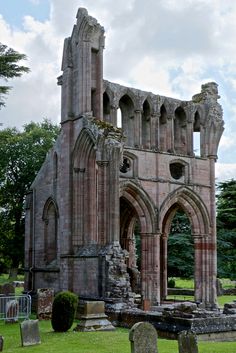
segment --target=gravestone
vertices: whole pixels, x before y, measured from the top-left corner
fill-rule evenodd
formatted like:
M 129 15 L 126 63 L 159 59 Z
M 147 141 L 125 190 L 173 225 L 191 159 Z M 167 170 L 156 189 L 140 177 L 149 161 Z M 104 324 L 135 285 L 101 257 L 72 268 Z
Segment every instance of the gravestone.
M 13 323 L 18 321 L 19 311 L 19 304 L 17 300 L 16 299 L 12 299 L 6 302 L 6 318 L 5 322 L 8 323 Z
M 197 338 L 196 334 L 190 331 L 183 331 L 179 333 L 178 338 L 179 353 L 198 353 L 198 349 Z
M 4 351 L 3 350 L 3 347 L 4 339 L 1 335 L 0 338 L 0 352 Z
M 84 302 L 83 310 L 81 315 L 79 315 L 79 322 L 76 328 L 75 327 L 75 331 L 80 331 L 84 332 L 91 331 L 110 331 L 115 330 L 115 328 L 110 322 L 107 318 L 107 316 L 105 313 L 104 301 L 87 301 L 89 302 Z
M 28 346 L 40 344 L 41 342 L 39 331 L 38 320 L 24 320 L 20 325 L 20 329 L 22 346 Z
M 15 288 L 13 284 L 11 283 L 7 283 L 1 286 L 0 287 L 0 294 L 1 294 L 5 296 L 14 295 L 15 293 Z
M 156 330 L 153 325 L 147 322 L 139 322 L 134 325 L 131 329 L 129 335 L 129 339 L 131 343 L 131 353 L 156 353 L 158 352 L 157 347 L 157 334 Z
M 54 296 L 54 289 L 50 288 L 42 288 L 37 290 L 37 318 L 40 320 L 49 320 L 51 319 L 52 311 L 52 307 Z

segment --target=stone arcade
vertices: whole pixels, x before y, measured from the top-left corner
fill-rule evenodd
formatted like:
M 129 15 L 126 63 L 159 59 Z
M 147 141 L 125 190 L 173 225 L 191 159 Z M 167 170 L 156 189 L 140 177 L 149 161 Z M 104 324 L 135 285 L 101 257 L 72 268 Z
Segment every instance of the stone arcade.
M 125 305 L 132 306 L 135 292 L 140 290 L 143 306 L 146 310 L 152 305 L 158 305 L 164 301 L 167 295 L 167 243 L 171 222 L 176 212 L 181 209 L 188 215 L 191 224 L 195 255 L 195 300 L 202 303 L 203 307 L 212 308 L 216 307 L 216 238 L 215 215 L 215 166 L 218 146 L 223 130 L 222 109 L 217 101 L 219 97 L 216 83 L 203 84 L 201 93 L 194 95 L 190 101 L 182 101 L 119 85 L 103 79 L 104 30 L 94 18 L 90 17 L 85 9 L 80 8 L 77 15 L 77 22 L 70 37 L 65 40 L 62 67 L 63 74 L 57 79 L 61 89 L 61 133 L 32 185 L 26 201 L 26 241 L 25 245 L 26 291 L 52 287 L 55 291 L 70 290 L 85 298 L 100 299 L 111 302 L 121 302 Z M 134 228 L 138 225 L 140 230 L 141 248 L 141 267 L 139 272 L 136 262 Z M 194 135 L 200 136 L 200 154 L 195 156 Z M 120 114 L 122 128 L 117 127 Z

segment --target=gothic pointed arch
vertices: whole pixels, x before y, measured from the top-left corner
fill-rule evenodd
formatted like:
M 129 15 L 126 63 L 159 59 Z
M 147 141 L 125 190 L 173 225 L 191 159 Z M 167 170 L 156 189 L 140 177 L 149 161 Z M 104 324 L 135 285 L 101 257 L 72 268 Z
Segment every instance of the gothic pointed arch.
M 135 183 L 131 181 L 125 181 L 120 183 L 120 197 L 126 200 L 132 206 L 136 213 L 140 221 L 141 233 L 156 233 L 156 213 L 155 208 L 153 202 L 148 194 L 139 186 Z
M 72 208 L 73 219 L 72 242 L 72 246 L 75 252 L 79 245 L 85 244 L 89 244 L 97 241 L 96 203 L 96 199 L 94 196 L 96 193 L 96 160 L 95 139 L 90 129 L 84 128 L 79 135 L 74 148 L 72 156 L 73 179 Z
M 161 227 L 163 233 L 168 234 L 170 228 L 171 222 L 178 208 L 182 208 L 188 216 L 192 226 L 192 233 L 195 235 L 209 235 L 211 232 L 211 226 L 210 217 L 207 209 L 203 201 L 195 192 L 188 188 L 184 187 L 180 187 L 175 191 L 170 194 L 163 203 L 160 208 L 159 220 Z
M 46 202 L 44 206 L 42 217 L 43 223 L 44 221 L 44 251 L 45 257 L 44 259 L 46 264 L 50 264 L 52 261 L 56 260 L 57 256 L 58 226 L 58 222 L 59 214 L 57 204 L 55 200 L 51 197 L 49 197 Z

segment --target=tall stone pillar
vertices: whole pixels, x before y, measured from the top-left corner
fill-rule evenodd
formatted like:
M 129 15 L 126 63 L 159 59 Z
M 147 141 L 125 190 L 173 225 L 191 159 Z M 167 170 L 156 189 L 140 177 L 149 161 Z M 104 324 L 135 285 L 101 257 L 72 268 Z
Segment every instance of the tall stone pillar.
M 160 246 L 161 250 L 160 255 L 160 262 L 161 264 L 160 271 L 161 295 L 161 300 L 167 299 L 166 298 L 168 293 L 167 289 L 168 285 L 167 263 L 167 246 L 168 238 L 166 234 L 163 234 L 161 237 L 161 241 Z
M 98 191 L 98 203 L 97 207 L 98 211 L 98 235 L 99 239 L 98 240 L 99 244 L 104 245 L 106 244 L 108 225 L 108 201 L 109 193 L 107 189 L 108 185 L 107 175 L 109 162 L 107 161 L 97 161 L 98 169 L 97 173 L 97 177 L 98 183 L 97 181 Z
M 117 111 L 118 107 L 114 105 L 111 105 L 110 110 L 110 122 L 113 126 L 117 126 Z
M 148 310 L 152 304 L 160 303 L 160 296 L 158 288 L 159 280 L 159 261 L 160 257 L 159 256 L 160 252 L 159 241 L 159 236 L 155 234 L 143 233 L 141 235 L 141 247 L 142 251 L 141 266 L 141 280 L 142 286 L 141 290 L 144 310 Z
M 142 132 L 141 134 L 142 124 L 142 111 L 140 110 L 135 110 L 135 114 L 134 129 L 134 147 L 138 148 L 139 147 L 141 146 Z
M 159 122 L 160 114 L 154 113 L 151 116 L 151 149 L 155 149 L 159 148 Z

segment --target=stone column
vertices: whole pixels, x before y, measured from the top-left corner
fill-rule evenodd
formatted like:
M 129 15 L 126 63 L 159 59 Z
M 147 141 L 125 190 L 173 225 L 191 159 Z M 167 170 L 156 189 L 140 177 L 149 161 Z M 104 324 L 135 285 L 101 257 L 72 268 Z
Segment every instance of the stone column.
M 141 131 L 142 125 L 142 111 L 140 110 L 135 110 L 134 131 L 134 147 L 138 147 L 137 148 L 141 146 L 141 141 L 142 135 Z
M 159 149 L 159 122 L 160 114 L 156 113 L 153 113 L 151 116 L 151 149 Z
M 107 234 L 108 224 L 107 220 L 108 212 L 107 205 L 108 207 L 107 200 L 108 194 L 107 185 L 108 187 L 107 178 L 107 171 L 109 162 L 107 161 L 97 161 L 98 169 L 97 173 L 98 199 L 98 203 L 97 207 L 98 211 L 98 240 L 99 244 L 105 245 L 106 244 Z
M 167 118 L 167 137 L 166 135 L 167 141 L 167 151 L 173 152 L 174 150 L 174 114 L 170 114 L 172 115 Z
M 166 234 L 162 234 L 161 238 L 161 242 L 160 249 L 161 247 L 160 255 L 161 267 L 160 271 L 161 271 L 160 275 L 161 279 L 161 300 L 167 299 L 166 298 L 168 293 L 167 290 L 168 284 L 167 286 L 168 281 L 167 266 L 167 246 L 168 238 Z
M 159 243 L 159 238 L 156 234 L 142 233 L 141 236 L 141 286 L 142 286 L 141 290 L 144 310 L 149 310 L 151 305 L 155 304 L 160 302 L 160 297 L 158 289 L 159 275 Z
M 110 122 L 113 126 L 117 126 L 117 111 L 118 107 L 114 105 L 111 105 L 110 110 Z

